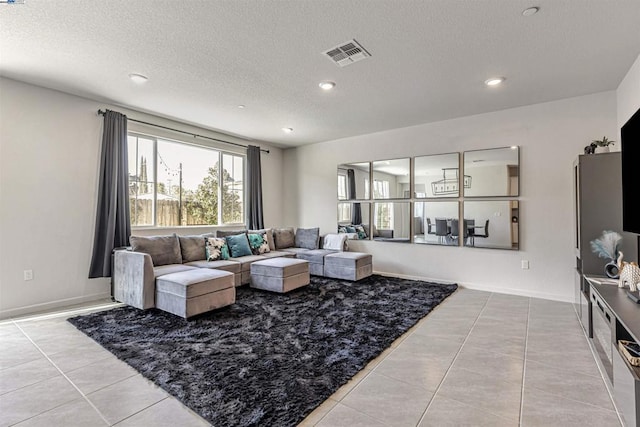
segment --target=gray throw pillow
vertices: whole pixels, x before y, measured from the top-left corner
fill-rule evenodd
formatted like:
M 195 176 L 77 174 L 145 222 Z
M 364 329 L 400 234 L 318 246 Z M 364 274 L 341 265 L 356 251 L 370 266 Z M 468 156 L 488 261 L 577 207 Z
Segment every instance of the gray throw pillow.
M 208 233 L 200 235 L 196 235 L 178 236 L 181 250 L 182 262 L 188 262 L 204 260 L 206 259 L 206 238 L 211 237 L 215 237 L 214 233 Z
M 277 228 L 273 229 L 273 233 L 275 246 L 275 250 L 287 248 L 294 247 L 295 241 L 295 233 L 293 227 L 287 228 Z
M 246 233 L 246 230 L 217 230 L 216 232 L 216 236 L 214 237 L 225 237 Z
M 130 241 L 133 251 L 146 253 L 151 256 L 154 266 L 158 266 L 172 264 L 182 264 L 182 256 L 178 237 L 175 233 L 171 235 L 151 236 L 130 236 Z
M 295 247 L 301 248 L 312 249 L 318 249 L 319 239 L 319 228 L 317 227 L 315 228 L 297 228 L 295 235 Z

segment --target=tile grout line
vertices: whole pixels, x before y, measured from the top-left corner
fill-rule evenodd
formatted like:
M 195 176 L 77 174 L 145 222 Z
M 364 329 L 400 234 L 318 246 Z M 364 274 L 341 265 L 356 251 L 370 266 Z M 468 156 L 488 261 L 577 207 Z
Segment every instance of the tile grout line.
M 524 394 L 526 374 L 527 358 L 528 350 L 529 328 L 531 313 L 531 298 L 528 299 L 527 316 L 526 328 L 525 337 L 525 344 L 523 358 L 522 383 L 521 392 L 521 396 L 519 412 L 519 426 L 522 426 L 523 411 L 524 405 Z
M 68 382 L 70 383 L 73 388 L 75 388 L 82 397 L 96 412 L 105 423 L 110 426 L 113 425 L 106 418 L 102 413 L 74 383 L 50 358 L 33 340 L 19 325 L 14 322 L 15 325 L 37 349 L 54 367 L 64 378 Z M 45 413 L 70 402 L 66 402 L 40 414 Z M 39 413 L 33 417 L 40 415 Z
M 426 414 L 442 385 L 446 379 L 450 371 L 454 364 L 477 323 L 482 314 L 485 310 L 494 293 L 491 293 L 489 297 L 486 301 L 475 320 L 465 338 L 446 371 L 442 379 L 439 383 L 434 392 L 432 397 L 423 412 L 416 426 L 419 426 L 425 418 Z

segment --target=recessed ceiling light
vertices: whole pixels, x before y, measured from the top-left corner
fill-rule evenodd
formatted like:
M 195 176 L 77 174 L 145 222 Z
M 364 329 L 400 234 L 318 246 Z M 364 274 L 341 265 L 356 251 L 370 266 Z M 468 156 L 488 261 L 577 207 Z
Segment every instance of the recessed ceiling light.
M 531 16 L 537 13 L 540 9 L 539 7 L 532 7 L 525 9 L 522 13 L 523 16 Z
M 145 83 L 148 79 L 148 77 L 141 74 L 135 73 L 131 73 L 130 75 L 129 73 L 129 78 L 134 82 L 140 84 Z
M 287 127 L 285 127 L 281 129 L 286 133 L 290 133 L 293 132 L 293 128 Z
M 502 77 L 495 77 L 493 78 L 488 79 L 483 83 L 488 86 L 495 86 L 500 84 L 506 80 L 506 78 Z
M 237 108 L 242 109 L 246 108 L 244 107 L 246 106 L 241 104 L 237 106 Z
M 324 81 L 319 84 L 319 86 L 320 88 L 326 91 L 333 89 L 335 87 L 336 83 L 331 81 Z

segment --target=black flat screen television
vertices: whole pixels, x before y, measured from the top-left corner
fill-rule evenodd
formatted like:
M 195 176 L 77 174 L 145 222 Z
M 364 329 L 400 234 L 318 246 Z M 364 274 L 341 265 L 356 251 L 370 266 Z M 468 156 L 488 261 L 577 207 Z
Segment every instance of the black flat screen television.
M 623 210 L 623 231 L 640 234 L 640 210 L 635 207 L 640 201 L 640 109 L 621 127 L 621 147 Z

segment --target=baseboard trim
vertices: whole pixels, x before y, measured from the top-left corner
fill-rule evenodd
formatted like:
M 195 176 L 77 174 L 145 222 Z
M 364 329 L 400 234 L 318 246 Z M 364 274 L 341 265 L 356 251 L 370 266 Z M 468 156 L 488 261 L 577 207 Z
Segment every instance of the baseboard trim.
M 0 310 L 0 320 L 4 320 L 20 316 L 38 314 L 38 313 L 60 308 L 67 308 L 70 306 L 99 300 L 111 297 L 109 292 L 102 292 L 83 296 L 70 298 L 26 306 L 5 310 Z
M 494 287 L 471 283 L 464 283 L 438 278 L 391 273 L 378 271 L 374 271 L 374 274 L 385 276 L 403 278 L 402 279 L 428 281 L 450 284 L 455 283 L 464 288 L 469 289 L 512 295 L 527 297 L 544 299 L 562 302 L 573 303 L 575 302 L 573 296 L 569 296 L 556 294 L 552 294 L 509 288 L 500 288 Z

